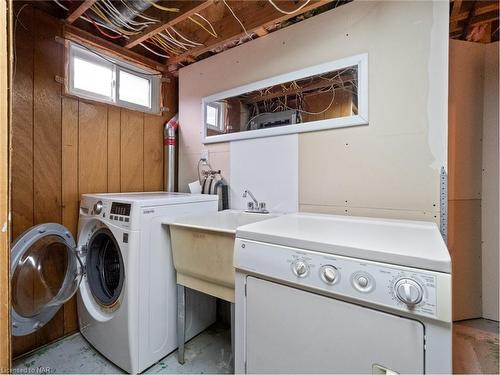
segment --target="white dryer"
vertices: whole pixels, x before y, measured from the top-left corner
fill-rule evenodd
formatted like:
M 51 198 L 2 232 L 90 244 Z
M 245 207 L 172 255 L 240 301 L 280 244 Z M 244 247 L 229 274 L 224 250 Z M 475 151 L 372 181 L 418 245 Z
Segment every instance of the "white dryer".
M 63 225 L 52 223 L 37 225 L 20 236 L 13 245 L 11 269 L 12 297 L 12 333 L 17 336 L 32 333 L 50 321 L 61 306 L 78 291 L 78 310 L 80 331 L 95 348 L 121 368 L 132 373 L 141 372 L 176 348 L 176 295 L 175 272 L 172 261 L 168 223 L 179 217 L 195 213 L 218 211 L 218 196 L 156 192 L 152 193 L 92 194 L 82 196 L 77 243 Z M 193 292 L 187 298 L 188 316 L 186 321 L 189 337 L 196 335 L 215 321 L 215 301 L 206 296 Z
M 291 214 L 238 228 L 235 246 L 236 288 L 236 330 L 235 367 L 236 373 L 363 373 L 385 374 L 406 373 L 451 373 L 451 267 L 450 256 L 438 229 L 434 223 L 308 214 Z

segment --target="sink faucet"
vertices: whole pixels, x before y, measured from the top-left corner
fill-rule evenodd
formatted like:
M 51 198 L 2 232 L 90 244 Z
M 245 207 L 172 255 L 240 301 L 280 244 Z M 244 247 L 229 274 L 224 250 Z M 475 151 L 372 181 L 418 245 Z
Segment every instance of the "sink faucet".
M 245 190 L 242 196 L 243 198 L 247 198 L 247 195 L 249 195 L 253 202 L 248 202 L 246 212 L 257 213 L 261 213 L 266 214 L 270 212 L 266 209 L 266 203 L 264 202 L 259 202 L 251 192 L 250 190 Z

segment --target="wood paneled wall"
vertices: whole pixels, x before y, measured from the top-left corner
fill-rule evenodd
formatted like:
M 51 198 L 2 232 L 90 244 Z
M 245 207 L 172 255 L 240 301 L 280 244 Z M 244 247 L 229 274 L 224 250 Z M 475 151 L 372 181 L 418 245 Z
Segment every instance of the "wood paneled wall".
M 12 157 L 12 240 L 34 224 L 46 222 L 63 223 L 76 236 L 80 195 L 84 193 L 101 192 L 150 191 L 163 190 L 163 125 L 168 118 L 177 111 L 177 91 L 176 82 L 166 85 L 164 92 L 166 98 L 165 105 L 171 109 L 166 116 L 152 115 L 64 96 L 62 85 L 56 82 L 55 77 L 63 75 L 64 47 L 55 41 L 55 35 L 61 35 L 61 22 L 29 6 L 20 13 L 16 34 L 16 54 L 13 99 Z M 76 302 L 73 298 L 58 313 L 53 320 L 37 332 L 29 336 L 13 338 L 13 355 L 17 356 L 67 334 L 77 330 Z
M 7 34 L 12 19 L 11 10 L 7 8 L 11 3 L 4 0 L 0 0 L 0 229 L 0 345 L 0 373 L 6 373 L 11 366 L 10 341 L 7 339 L 10 334 L 10 318 L 9 314 L 10 310 L 9 305 L 10 296 L 9 279 L 9 227 L 8 223 L 9 207 L 9 88 L 10 61 L 8 52 L 8 48 L 11 36 Z

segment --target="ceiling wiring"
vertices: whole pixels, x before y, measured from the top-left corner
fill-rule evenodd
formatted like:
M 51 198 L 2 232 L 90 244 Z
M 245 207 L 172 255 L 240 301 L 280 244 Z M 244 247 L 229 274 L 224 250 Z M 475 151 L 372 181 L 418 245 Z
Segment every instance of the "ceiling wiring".
M 123 5 L 133 14 L 137 17 L 144 19 L 151 22 L 156 23 L 161 22 L 159 21 L 161 20 L 150 17 L 149 17 L 141 13 L 140 11 L 133 7 L 133 1 L 131 5 L 130 5 L 125 1 L 124 0 L 120 0 Z
M 193 16 L 188 17 L 189 20 L 196 24 L 204 30 L 209 34 L 215 38 L 218 38 L 218 34 L 216 32 L 213 26 L 208 20 L 197 13 L 194 15 L 196 15 L 203 19 L 209 26 L 211 30 L 210 30 L 204 25 L 200 22 L 196 20 Z
M 121 0 L 123 4 L 124 3 L 126 8 L 130 10 L 131 11 L 132 15 L 133 16 L 127 15 L 126 18 L 130 24 L 134 24 L 132 25 L 142 26 L 142 25 L 146 26 L 158 23 L 161 20 L 142 18 L 145 20 L 143 21 L 136 20 L 133 18 L 140 16 L 141 14 L 142 13 L 136 10 L 131 10 L 129 9 L 132 9 L 125 4 L 127 3 L 122 0 Z M 123 15 L 114 4 L 113 1 L 109 0 L 105 0 L 114 10 L 117 15 L 122 16 L 124 16 Z
M 127 28 L 132 31 L 136 31 L 138 32 L 142 30 L 140 28 L 136 28 L 130 25 L 119 16 L 116 15 L 105 1 L 103 1 L 99 3 L 96 3 L 96 6 L 100 8 L 101 11 L 107 15 L 109 20 L 110 20 L 116 25 L 120 27 L 124 27 Z
M 174 46 L 159 34 L 152 36 L 151 40 L 156 43 L 156 45 L 167 52 L 172 53 L 170 54 L 177 55 L 181 53 L 181 51 L 174 44 Z
M 292 11 L 287 11 L 283 10 L 276 5 L 273 0 L 268 0 L 272 5 L 275 9 L 282 13 L 287 15 L 291 15 L 299 11 L 305 7 L 311 1 L 309 0 L 305 0 L 307 1 L 296 9 Z M 226 0 L 222 0 L 224 1 Z
M 114 5 L 111 1 L 107 0 L 102 0 L 102 4 L 106 6 L 110 12 L 114 14 L 125 26 L 133 25 L 134 26 L 138 26 L 140 31 L 141 30 L 142 30 L 150 25 L 156 23 L 150 21 L 146 22 L 142 22 L 136 21 L 131 18 L 124 19 L 123 15 L 120 12 Z
M 193 41 L 189 39 L 184 36 L 173 27 L 170 27 L 171 30 L 175 33 L 181 38 L 187 42 L 188 42 L 196 46 L 201 46 L 204 44 L 197 42 Z
M 144 0 L 146 1 L 152 5 L 154 7 L 161 10 L 169 12 L 178 12 L 181 10 L 178 8 L 170 8 L 162 6 L 150 0 Z
M 132 36 L 137 34 L 142 30 L 138 30 L 131 26 L 126 26 L 129 30 L 123 29 L 122 25 L 120 20 L 117 21 L 117 17 L 109 13 L 109 11 L 105 10 L 105 7 L 101 6 L 99 2 L 97 2 L 89 8 L 102 20 L 107 23 L 112 25 L 120 32 L 126 35 Z
M 186 44 L 178 41 L 171 35 L 168 29 L 164 31 L 168 34 L 168 36 L 163 33 L 159 33 L 162 37 L 172 43 L 178 47 L 183 48 L 181 49 L 187 50 Z
M 157 52 L 149 48 L 149 47 L 142 43 L 140 43 L 141 47 L 145 48 L 148 51 L 160 57 L 166 58 L 170 58 L 172 56 L 168 55 L 165 55 Z
M 241 26 L 247 36 L 247 37 L 251 38 L 253 37 L 249 34 L 244 25 L 241 21 L 236 15 L 232 9 L 226 1 L 227 0 L 223 0 L 223 2 L 225 5 L 229 10 L 233 16 Z
M 79 18 L 94 25 L 99 32 L 103 35 L 113 39 L 116 37 L 108 34 L 103 31 L 102 28 L 109 30 L 116 33 L 125 39 L 129 39 L 129 37 L 125 35 L 120 34 L 109 26 L 105 24 L 95 21 L 86 16 L 83 15 Z M 160 53 L 145 45 L 145 43 L 139 43 L 140 46 L 157 56 L 164 58 L 170 58 L 171 56 Z M 53 0 L 58 6 L 67 11 L 69 11 L 69 9 L 57 0 Z M 80 45 L 85 48 L 87 46 Z M 90 50 L 94 52 L 96 51 Z
M 120 39 L 125 38 L 125 35 L 121 34 L 122 33 L 117 33 L 117 35 L 111 35 L 100 28 L 99 24 L 97 23 L 93 20 L 91 20 L 92 23 L 99 33 L 107 37 L 108 38 L 116 40 L 116 39 Z M 113 32 L 115 32 L 114 30 Z
M 212 24 L 209 20 L 199 13 L 194 13 L 194 15 L 200 18 L 206 22 L 210 28 L 213 33 L 217 35 L 217 33 L 214 28 Z
M 347 67 L 340 70 L 309 77 L 284 83 L 242 95 L 243 102 L 247 104 L 250 110 L 249 119 L 245 124 L 248 130 L 252 121 L 265 114 L 280 112 L 291 110 L 296 111 L 299 117 L 303 114 L 315 116 L 320 115 L 330 110 L 335 103 L 338 92 L 349 93 L 355 98 L 357 98 L 357 74 L 354 67 Z M 331 97 L 325 107 L 317 111 L 313 111 L 308 108 L 310 102 L 305 98 L 310 95 L 326 95 L 331 92 Z M 320 81 L 326 81 L 327 85 L 321 85 L 317 86 Z
M 187 48 L 184 43 L 182 43 L 171 37 L 171 36 L 167 29 L 166 32 L 170 35 L 168 36 L 163 33 L 159 33 L 160 36 L 168 42 L 172 44 L 176 47 L 178 47 L 182 49 L 187 50 Z

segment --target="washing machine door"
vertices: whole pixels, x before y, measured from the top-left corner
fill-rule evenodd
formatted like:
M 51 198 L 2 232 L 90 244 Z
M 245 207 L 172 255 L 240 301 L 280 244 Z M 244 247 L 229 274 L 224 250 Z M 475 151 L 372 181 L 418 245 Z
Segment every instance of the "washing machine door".
M 77 291 L 84 272 L 84 268 L 77 252 L 74 238 L 66 227 L 55 223 L 48 223 L 35 226 L 26 231 L 14 242 L 11 252 L 11 289 L 12 311 L 12 335 L 19 336 L 30 334 L 43 326 L 52 319 L 62 305 L 72 297 Z
M 92 296 L 92 300 L 97 302 L 100 309 L 109 312 L 113 310 L 122 294 L 125 276 L 125 269 L 122 254 L 118 243 L 114 235 L 106 226 L 102 226 L 93 233 L 85 246 L 85 252 L 86 254 L 84 262 L 86 266 L 86 275 L 85 282 L 82 284 L 83 294 Z M 89 304 L 89 298 L 83 298 L 90 313 L 95 309 Z M 99 317 L 94 318 L 101 320 Z

